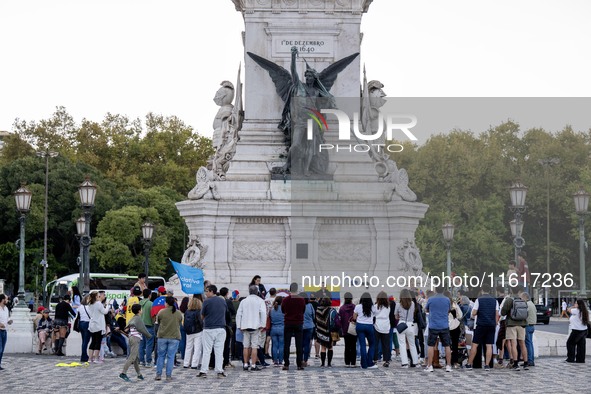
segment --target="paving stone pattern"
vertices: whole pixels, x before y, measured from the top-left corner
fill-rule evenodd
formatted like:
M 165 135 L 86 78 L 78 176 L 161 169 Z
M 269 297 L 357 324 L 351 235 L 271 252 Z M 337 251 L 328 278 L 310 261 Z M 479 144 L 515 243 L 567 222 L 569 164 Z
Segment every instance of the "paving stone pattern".
M 373 393 L 381 392 L 414 393 L 582 393 L 591 385 L 590 364 L 565 364 L 562 357 L 546 357 L 536 359 L 536 366 L 527 371 L 512 371 L 504 369 L 495 369 L 487 373 L 482 370 L 455 370 L 449 374 L 442 370 L 427 373 L 420 369 L 402 369 L 397 362 L 386 368 L 381 367 L 373 370 L 343 368 L 342 346 L 338 346 L 333 368 L 320 368 L 318 359 L 303 371 L 296 371 L 293 364 L 288 372 L 272 366 L 260 372 L 244 372 L 235 360 L 236 368 L 227 370 L 228 377 L 220 380 L 212 370 L 206 379 L 196 377 L 197 371 L 180 367 L 174 369 L 172 382 L 155 381 L 155 368 L 142 368 L 145 381 L 137 381 L 132 367 L 127 373 L 133 382 L 124 382 L 118 376 L 124 363 L 124 357 L 106 359 L 104 364 L 93 364 L 87 367 L 55 367 L 57 363 L 79 361 L 74 357 L 66 357 L 5 354 L 0 373 L 0 393 L 69 392 L 90 392 L 113 393 L 143 392 L 184 393 L 206 392 L 231 393 L 253 392 L 266 393 Z

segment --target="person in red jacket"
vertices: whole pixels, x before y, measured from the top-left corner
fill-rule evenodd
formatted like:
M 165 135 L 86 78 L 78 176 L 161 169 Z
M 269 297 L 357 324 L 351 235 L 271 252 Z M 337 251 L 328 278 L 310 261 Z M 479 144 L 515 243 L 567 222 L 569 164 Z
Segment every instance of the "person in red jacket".
M 303 358 L 303 327 L 305 307 L 305 302 L 304 298 L 298 295 L 298 284 L 293 282 L 290 286 L 290 295 L 283 299 L 282 304 L 282 310 L 284 314 L 284 363 L 283 370 L 289 370 L 289 358 L 291 342 L 292 337 L 295 337 L 296 349 L 296 363 L 298 371 L 304 369 L 302 364 Z

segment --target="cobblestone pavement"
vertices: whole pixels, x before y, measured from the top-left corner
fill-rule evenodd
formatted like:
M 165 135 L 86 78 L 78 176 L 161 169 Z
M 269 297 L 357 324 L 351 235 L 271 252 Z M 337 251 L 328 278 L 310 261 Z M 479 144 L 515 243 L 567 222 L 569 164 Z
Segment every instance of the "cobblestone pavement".
M 367 370 L 343 368 L 343 358 L 336 358 L 332 368 L 320 368 L 317 360 L 303 371 L 296 371 L 293 367 L 288 371 L 283 371 L 279 368 L 270 367 L 260 372 L 246 372 L 237 367 L 227 371 L 228 377 L 220 380 L 211 370 L 206 379 L 196 377 L 197 371 L 191 369 L 175 368 L 172 382 L 155 381 L 155 368 L 142 368 L 145 381 L 137 381 L 132 367 L 128 373 L 133 382 L 124 382 L 118 376 L 124 363 L 124 358 L 107 359 L 104 364 L 93 364 L 87 367 L 56 367 L 59 362 L 71 363 L 79 360 L 72 357 L 65 357 L 5 354 L 2 365 L 4 370 L 0 371 L 0 393 L 14 393 L 25 394 L 37 392 L 90 392 L 112 393 L 135 392 L 191 393 L 198 392 L 236 393 L 249 392 L 274 393 L 293 393 L 316 392 L 328 393 L 379 392 L 417 393 L 579 393 L 587 391 L 591 384 L 590 364 L 564 364 L 563 358 L 549 357 L 536 359 L 536 366 L 527 371 L 511 371 L 503 369 L 495 369 L 489 372 L 481 370 L 455 370 L 449 374 L 441 369 L 429 374 L 420 369 L 402 369 L 397 362 L 389 367 Z

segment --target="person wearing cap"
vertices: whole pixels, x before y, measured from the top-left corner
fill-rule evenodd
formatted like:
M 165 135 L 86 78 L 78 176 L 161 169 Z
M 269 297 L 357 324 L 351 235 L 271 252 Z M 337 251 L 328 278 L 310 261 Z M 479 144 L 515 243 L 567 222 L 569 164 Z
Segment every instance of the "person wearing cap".
M 50 336 L 53 324 L 53 320 L 49 315 L 49 310 L 44 308 L 42 311 L 42 316 L 37 325 L 37 333 L 39 341 L 38 344 L 38 350 L 37 354 L 40 355 L 43 351 L 47 349 L 46 342 Z
M 125 318 L 126 322 L 129 323 L 134 316 L 133 312 L 132 311 L 132 306 L 136 304 L 139 304 L 141 300 L 142 290 L 139 286 L 134 286 L 132 290 L 132 296 L 128 298 L 126 307 Z

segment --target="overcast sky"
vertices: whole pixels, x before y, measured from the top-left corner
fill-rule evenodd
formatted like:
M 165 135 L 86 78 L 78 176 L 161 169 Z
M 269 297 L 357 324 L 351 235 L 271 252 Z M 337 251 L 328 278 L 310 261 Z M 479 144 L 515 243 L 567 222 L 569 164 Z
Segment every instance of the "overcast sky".
M 49 117 L 58 105 L 64 105 L 79 123 L 83 118 L 100 121 L 108 111 L 142 118 L 150 111 L 167 115 L 176 115 L 203 135 L 212 136 L 211 124 L 218 107 L 211 101 L 222 80 L 235 81 L 238 65 L 243 59 L 241 32 L 244 28 L 243 19 L 230 0 L 31 0 L 11 1 L 0 1 L 0 130 L 12 130 L 13 119 L 38 120 Z M 363 19 L 361 61 L 366 64 L 368 79 L 381 79 L 389 96 L 406 97 L 551 97 L 591 97 L 591 2 L 587 0 L 452 0 L 374 0 Z

